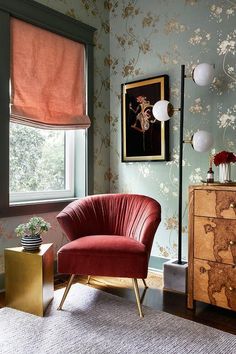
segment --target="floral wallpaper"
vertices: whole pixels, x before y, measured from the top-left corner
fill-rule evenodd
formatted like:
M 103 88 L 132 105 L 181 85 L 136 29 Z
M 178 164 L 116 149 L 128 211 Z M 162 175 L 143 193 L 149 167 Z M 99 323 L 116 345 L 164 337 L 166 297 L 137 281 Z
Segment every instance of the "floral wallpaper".
M 212 132 L 214 137 L 214 145 L 212 153 L 224 149 L 236 151 L 235 131 L 236 125 L 236 106 L 235 102 L 236 84 L 236 63 L 235 59 L 236 43 L 236 33 L 235 24 L 236 0 L 151 0 L 147 1 L 137 0 L 110 1 L 110 51 L 106 63 L 110 68 L 110 114 L 111 118 L 110 133 L 111 146 L 110 151 L 110 172 L 111 192 L 125 192 L 146 194 L 158 200 L 162 206 L 162 221 L 155 238 L 152 255 L 159 257 L 176 258 L 177 248 L 178 205 L 179 112 L 170 120 L 170 161 L 164 162 L 147 162 L 121 163 L 121 105 L 120 84 L 164 74 L 169 75 L 170 83 L 170 100 L 176 108 L 180 106 L 180 65 L 185 63 L 187 74 L 191 74 L 192 68 L 203 61 L 215 65 L 215 78 L 210 87 L 199 87 L 190 79 L 185 79 L 185 114 L 184 137 L 189 138 L 198 130 L 207 130 Z M 194 183 L 198 183 L 205 179 L 208 168 L 209 153 L 196 153 L 189 144 L 184 144 L 183 174 L 183 248 L 184 258 L 187 258 L 187 216 L 188 186 Z M 233 178 L 236 179 L 235 165 L 233 171 Z M 218 179 L 218 170 L 215 166 L 215 175 Z
M 170 122 L 170 161 L 162 162 L 145 162 L 121 163 L 121 84 L 164 74 L 170 75 L 170 100 L 175 107 L 179 107 L 180 87 L 180 65 L 185 63 L 187 74 L 191 73 L 192 68 L 200 62 L 207 62 L 215 65 L 215 78 L 210 87 L 197 87 L 191 79 L 186 81 L 184 137 L 189 139 L 196 130 L 206 129 L 214 134 L 214 145 L 212 153 L 224 149 L 236 151 L 235 131 L 236 127 L 236 106 L 235 102 L 236 84 L 236 63 L 235 59 L 236 43 L 235 15 L 236 11 L 236 0 L 72 0 L 37 0 L 38 2 L 97 28 L 94 40 L 95 69 L 94 115 L 93 119 L 95 144 L 94 149 L 95 193 L 124 192 L 146 194 L 158 200 L 162 206 L 162 222 L 156 235 L 153 247 L 153 256 L 171 258 L 176 257 L 177 246 L 178 164 L 179 151 L 178 147 L 179 127 L 179 116 L 177 112 Z M 187 208 L 188 188 L 190 184 L 197 183 L 206 178 L 209 158 L 209 153 L 200 154 L 194 151 L 189 145 L 185 143 L 183 167 L 184 171 L 183 200 L 183 245 L 184 257 L 187 258 Z M 25 222 L 28 216 L 0 219 L 0 273 L 4 272 L 3 257 L 4 247 L 11 247 L 19 245 L 19 240 L 15 237 L 14 229 L 20 222 Z M 46 237 L 45 242 L 54 242 L 55 251 L 66 241 L 55 219 L 55 212 L 42 216 L 52 223 L 52 228 Z M 236 180 L 236 168 L 232 166 L 233 179 Z M 218 175 L 217 168 L 214 168 L 216 179 Z

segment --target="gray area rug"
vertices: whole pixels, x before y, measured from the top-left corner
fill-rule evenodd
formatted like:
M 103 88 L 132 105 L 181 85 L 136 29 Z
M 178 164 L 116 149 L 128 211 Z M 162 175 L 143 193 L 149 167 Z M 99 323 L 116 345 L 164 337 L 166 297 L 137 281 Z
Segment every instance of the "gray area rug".
M 63 311 L 56 311 L 64 289 L 59 290 L 55 292 L 55 297 L 44 318 L 39 317 L 8 308 L 0 309 L 0 353 L 39 354 L 48 353 L 52 354 L 63 353 L 123 353 L 155 353 L 176 354 L 180 353 L 225 354 L 236 354 L 236 336 L 184 319 L 146 307 L 144 308 L 145 318 L 139 318 L 137 313 L 136 304 L 84 285 L 74 284 L 71 289 L 65 302 Z

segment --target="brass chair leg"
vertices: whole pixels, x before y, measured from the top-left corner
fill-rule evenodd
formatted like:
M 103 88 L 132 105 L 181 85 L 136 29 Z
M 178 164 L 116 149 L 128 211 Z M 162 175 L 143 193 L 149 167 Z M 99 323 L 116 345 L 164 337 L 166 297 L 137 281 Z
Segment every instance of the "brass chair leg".
M 149 287 L 147 285 L 145 279 L 142 279 L 143 283 L 146 289 L 147 288 Z
M 143 304 L 144 299 L 148 288 L 144 288 L 142 294 L 140 298 L 140 303 Z
M 141 305 L 139 292 L 137 280 L 136 278 L 131 279 L 133 280 L 133 285 L 135 293 L 137 304 L 139 312 L 140 317 L 144 317 L 142 310 L 142 306 Z
M 65 290 L 61 301 L 59 307 L 58 306 L 57 310 L 61 310 L 65 300 L 70 289 L 74 278 L 75 276 L 75 274 L 72 274 L 69 279 Z
M 90 283 L 91 276 L 88 276 L 87 283 L 87 284 L 91 284 Z

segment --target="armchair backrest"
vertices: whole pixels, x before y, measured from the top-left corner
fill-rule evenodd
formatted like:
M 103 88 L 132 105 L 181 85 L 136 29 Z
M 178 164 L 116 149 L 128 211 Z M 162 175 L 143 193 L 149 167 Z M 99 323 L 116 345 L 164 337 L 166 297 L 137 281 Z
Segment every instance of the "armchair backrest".
M 161 208 L 159 203 L 155 200 L 147 196 L 134 194 L 103 194 L 99 195 L 88 196 L 71 203 L 60 212 L 57 217 L 59 223 L 70 241 L 74 240 L 80 237 L 91 235 L 116 235 L 134 238 L 147 246 L 147 251 L 150 251 L 155 233 L 161 219 Z

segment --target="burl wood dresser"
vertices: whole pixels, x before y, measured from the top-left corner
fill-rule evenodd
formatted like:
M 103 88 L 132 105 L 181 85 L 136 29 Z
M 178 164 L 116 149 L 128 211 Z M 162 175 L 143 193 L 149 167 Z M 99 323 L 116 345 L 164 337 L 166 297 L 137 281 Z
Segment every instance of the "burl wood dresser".
M 189 256 L 188 279 L 188 308 L 193 308 L 196 300 L 215 305 L 236 311 L 236 185 L 195 185 L 189 187 Z

